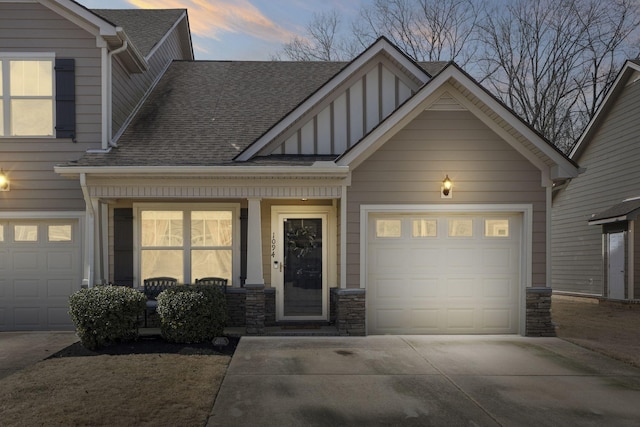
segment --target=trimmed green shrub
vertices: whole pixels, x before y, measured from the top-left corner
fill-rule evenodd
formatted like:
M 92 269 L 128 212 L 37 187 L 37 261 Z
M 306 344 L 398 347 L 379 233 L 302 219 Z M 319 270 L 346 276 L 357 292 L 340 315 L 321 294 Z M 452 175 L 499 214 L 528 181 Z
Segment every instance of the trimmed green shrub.
M 99 348 L 114 342 L 137 338 L 137 317 L 145 308 L 146 297 L 141 293 L 131 288 L 119 286 L 97 286 L 92 288 L 79 290 L 69 297 L 70 309 L 69 313 L 75 325 L 77 333 L 83 346 L 92 350 Z
M 198 285 L 172 287 L 160 293 L 157 299 L 158 305 L 157 309 L 161 322 L 161 334 L 166 341 L 185 343 L 193 343 L 211 340 L 217 336 L 221 336 L 227 319 L 226 300 L 223 291 L 216 286 Z

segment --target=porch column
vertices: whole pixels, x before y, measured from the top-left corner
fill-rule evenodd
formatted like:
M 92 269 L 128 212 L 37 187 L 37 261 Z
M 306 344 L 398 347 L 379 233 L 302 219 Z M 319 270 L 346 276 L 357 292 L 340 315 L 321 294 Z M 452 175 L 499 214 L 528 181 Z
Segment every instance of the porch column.
M 262 259 L 261 218 L 261 199 L 256 198 L 254 199 L 248 199 L 247 250 L 247 273 L 246 284 L 259 285 L 264 285 L 264 281 Z
M 257 198 L 248 199 L 247 250 L 247 275 L 245 287 L 247 292 L 246 297 L 245 313 L 246 329 L 247 334 L 256 335 L 262 335 L 265 331 L 265 311 L 264 280 L 262 262 L 261 216 L 261 199 Z

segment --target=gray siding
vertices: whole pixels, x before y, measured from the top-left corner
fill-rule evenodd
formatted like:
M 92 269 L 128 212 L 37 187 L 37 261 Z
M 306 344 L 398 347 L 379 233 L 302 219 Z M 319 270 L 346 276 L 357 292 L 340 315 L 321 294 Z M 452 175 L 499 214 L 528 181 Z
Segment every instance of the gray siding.
M 640 153 L 638 137 L 640 133 L 640 121 L 637 116 L 640 111 L 640 81 L 627 86 L 613 105 L 602 124 L 580 157 L 576 160 L 586 171 L 572 181 L 555 196 L 553 204 L 552 241 L 552 285 L 555 290 L 569 292 L 602 295 L 603 289 L 602 228 L 598 226 L 589 226 L 587 222 L 593 214 L 600 212 L 630 197 L 640 196 Z
M 360 233 L 360 205 L 368 204 L 533 204 L 533 286 L 546 286 L 546 190 L 541 185 L 541 172 L 469 112 L 457 111 L 425 111 L 408 125 L 354 171 L 348 195 L 347 270 L 347 287 L 359 287 Z M 440 185 L 447 173 L 454 183 L 453 199 L 440 199 Z
M 75 58 L 77 118 L 77 144 L 68 139 L 42 138 L 0 138 L 0 165 L 11 178 L 11 192 L 0 193 L 1 210 L 10 211 L 49 210 L 84 210 L 84 203 L 78 183 L 61 177 L 53 172 L 53 165 L 76 159 L 89 148 L 100 148 L 100 124 L 101 117 L 100 84 L 100 50 L 96 48 L 96 38 L 38 3 L 0 3 L 0 52 L 55 52 L 57 58 Z
M 178 30 L 181 26 L 177 26 L 148 60 L 149 68 L 147 72 L 139 74 L 129 74 L 118 60 L 113 62 L 113 80 L 112 99 L 113 107 L 112 130 L 115 136 L 129 118 L 131 114 L 149 90 L 153 83 L 173 59 L 189 59 L 189 53 L 182 51 Z
M 640 236 L 638 228 L 640 224 L 637 220 L 633 221 L 634 225 L 634 232 L 632 236 L 634 240 L 633 244 L 634 248 L 634 257 L 633 261 L 634 277 L 634 290 L 633 299 L 640 299 L 640 251 Z

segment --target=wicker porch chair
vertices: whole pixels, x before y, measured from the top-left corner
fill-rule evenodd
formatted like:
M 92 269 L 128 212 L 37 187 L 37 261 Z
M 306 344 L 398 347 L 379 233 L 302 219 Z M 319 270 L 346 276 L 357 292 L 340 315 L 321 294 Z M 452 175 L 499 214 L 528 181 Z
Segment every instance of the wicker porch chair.
M 205 278 L 197 279 L 195 280 L 195 284 L 198 285 L 209 285 L 218 286 L 220 287 L 222 291 L 226 293 L 228 280 L 224 278 L 216 277 L 203 277 Z
M 144 293 L 147 298 L 145 313 L 145 327 L 147 327 L 147 320 L 148 314 L 155 312 L 157 308 L 157 296 L 163 291 L 169 287 L 177 285 L 177 279 L 170 277 L 156 277 L 143 280 L 144 286 Z

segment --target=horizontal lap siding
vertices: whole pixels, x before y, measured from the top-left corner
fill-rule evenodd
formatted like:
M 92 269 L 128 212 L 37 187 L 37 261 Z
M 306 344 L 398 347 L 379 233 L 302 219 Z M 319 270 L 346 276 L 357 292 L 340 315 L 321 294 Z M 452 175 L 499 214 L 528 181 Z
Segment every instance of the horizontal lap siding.
M 546 225 L 546 191 L 541 185 L 541 172 L 469 112 L 426 111 L 420 115 L 355 170 L 352 175 L 352 185 L 348 188 L 347 277 L 348 287 L 359 287 L 360 235 L 360 206 L 364 204 L 533 204 L 533 285 L 546 286 Z M 447 173 L 453 182 L 453 199 L 440 199 L 440 185 Z
M 55 52 L 56 58 L 71 58 L 75 59 L 77 144 L 68 139 L 42 138 L 0 138 L 0 165 L 11 178 L 11 192 L 0 193 L 1 210 L 9 211 L 38 210 L 84 210 L 84 203 L 78 183 L 59 176 L 52 171 L 54 165 L 79 158 L 87 149 L 100 147 L 101 94 L 100 51 L 96 46 L 96 38 L 40 4 L 34 3 L 0 3 L 0 52 Z
M 601 226 L 589 226 L 587 222 L 593 214 L 599 213 L 627 198 L 640 196 L 640 150 L 638 138 L 640 131 L 640 121 L 637 116 L 640 111 L 640 81 L 627 86 L 612 107 L 580 158 L 575 159 L 585 171 L 555 196 L 553 205 L 552 262 L 553 272 L 552 281 L 554 289 L 569 292 L 603 295 L 602 230 Z
M 149 90 L 154 82 L 173 59 L 188 59 L 188 53 L 182 52 L 178 33 L 175 28 L 170 35 L 166 38 L 162 46 L 158 48 L 150 58 L 148 58 L 149 68 L 147 72 L 139 74 L 128 74 L 120 62 L 114 60 L 113 69 L 114 74 L 113 81 L 113 134 L 116 135 L 126 123 L 131 114 Z

